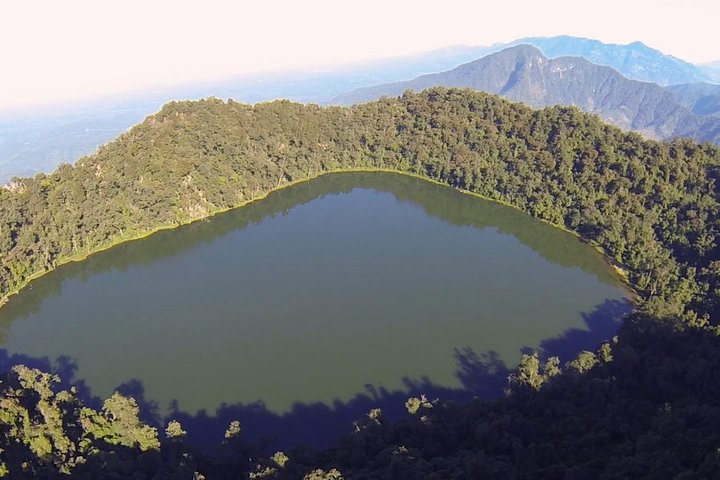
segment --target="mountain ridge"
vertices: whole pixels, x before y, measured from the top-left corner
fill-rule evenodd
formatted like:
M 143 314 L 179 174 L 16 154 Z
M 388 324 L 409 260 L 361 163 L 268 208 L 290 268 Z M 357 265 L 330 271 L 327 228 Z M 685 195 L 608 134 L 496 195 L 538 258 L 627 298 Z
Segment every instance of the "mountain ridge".
M 513 101 L 519 101 L 535 108 L 557 105 L 572 105 L 594 114 L 621 128 L 638 132 L 652 139 L 663 139 L 681 135 L 703 141 L 716 141 L 720 140 L 705 119 L 693 113 L 677 101 L 674 94 L 653 83 L 627 79 L 611 67 L 596 65 L 582 57 L 563 57 L 548 59 L 534 45 L 520 44 L 459 66 L 449 71 L 425 75 L 412 80 L 359 89 L 335 99 L 337 104 L 349 104 L 372 100 L 384 96 L 396 96 L 409 89 L 416 90 L 439 86 L 469 88 L 503 96 Z
M 614 68 L 624 76 L 631 79 L 656 83 L 663 86 L 686 83 L 713 81 L 711 77 L 700 67 L 679 58 L 666 54 L 639 41 L 623 44 L 606 43 L 593 39 L 563 35 L 550 37 L 526 37 L 509 43 L 508 47 L 524 43 L 532 45 L 539 49 L 547 58 L 555 58 L 565 56 L 580 56 L 598 65 L 608 66 Z

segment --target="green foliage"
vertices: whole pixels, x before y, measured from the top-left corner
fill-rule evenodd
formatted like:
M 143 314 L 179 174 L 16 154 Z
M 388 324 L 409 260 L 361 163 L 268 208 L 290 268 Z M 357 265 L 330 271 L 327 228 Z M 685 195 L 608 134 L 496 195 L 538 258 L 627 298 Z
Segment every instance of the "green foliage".
M 421 398 L 412 397 L 407 400 L 405 405 L 408 412 L 413 415 L 417 414 L 421 409 L 429 409 L 433 407 L 432 403 L 428 401 L 425 395 L 421 395 Z M 375 413 L 372 410 L 368 416 L 371 420 L 378 420 L 378 416 L 373 414 Z
M 77 402 L 70 392 L 61 392 L 56 395 L 53 389 L 55 383 L 59 381 L 59 377 L 22 365 L 13 366 L 5 381 L 0 386 L 0 438 L 6 436 L 27 447 L 30 458 L 53 463 L 61 471 L 68 472 L 68 466 L 73 462 L 77 446 L 66 434 L 66 413 L 75 409 Z M 7 463 L 3 463 L 1 470 L 9 470 Z M 11 450 L 11 454 L 17 453 Z
M 569 369 L 580 373 L 588 371 L 592 368 L 598 363 L 598 359 L 594 353 L 586 351 L 581 351 L 577 358 L 568 364 Z
M 167 427 L 165 431 L 166 438 L 181 438 L 186 436 L 187 432 L 182 429 L 180 422 L 174 420 L 169 422 Z
M 336 469 L 332 469 L 327 472 L 321 469 L 316 469 L 304 476 L 302 480 L 342 480 L 343 478 L 342 474 Z
M 606 363 L 612 361 L 613 357 L 612 356 L 612 349 L 610 344 L 608 343 L 602 343 L 599 349 L 599 356 L 602 361 Z
M 544 379 L 539 370 L 540 362 L 536 353 L 531 355 L 523 354 L 518 368 L 516 372 L 510 376 L 509 381 L 511 386 L 521 387 L 525 386 L 530 388 L 536 390 L 542 385 Z
M 380 408 L 375 408 L 373 409 L 372 409 L 368 412 L 367 417 L 372 423 L 378 424 L 378 425 L 383 423 L 383 419 L 382 412 Z M 410 414 L 415 413 L 413 412 L 409 412 Z
M 241 434 L 241 426 L 239 421 L 233 419 L 229 425 L 224 435 L 226 439 L 231 439 L 237 437 Z
M 278 467 L 283 468 L 288 461 L 289 461 L 289 457 L 283 452 L 282 451 L 278 451 L 272 456 L 272 460 Z
M 87 435 L 114 445 L 120 445 L 130 447 L 136 447 L 142 450 L 156 449 L 160 447 L 156 429 L 141 423 L 138 417 L 139 409 L 135 400 L 116 392 L 104 402 L 102 412 L 96 412 L 88 408 L 82 408 L 80 416 L 81 424 Z
M 546 380 L 555 376 L 561 373 L 560 360 L 556 355 L 552 357 L 548 358 L 543 369 L 543 376 Z

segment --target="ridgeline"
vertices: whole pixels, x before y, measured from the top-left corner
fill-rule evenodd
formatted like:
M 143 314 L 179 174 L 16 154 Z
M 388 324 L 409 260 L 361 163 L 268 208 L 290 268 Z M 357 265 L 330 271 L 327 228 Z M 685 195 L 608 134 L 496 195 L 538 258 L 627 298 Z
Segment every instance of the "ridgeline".
M 357 423 L 357 432 L 325 452 L 303 449 L 271 458 L 242 440 L 237 425 L 229 427 L 227 438 L 212 455 L 194 452 L 183 441 L 182 427 L 172 423 L 162 444 L 154 430 L 138 421 L 133 399 L 113 395 L 100 412 L 84 406 L 72 391 L 55 392 L 53 377 L 21 367 L 7 373 L 0 389 L 0 469 L 17 478 L 51 477 L 69 471 L 81 477 L 193 478 L 194 471 L 217 478 L 302 478 L 378 478 L 709 478 L 720 468 L 720 362 L 717 358 L 719 278 L 717 182 L 720 148 L 687 140 L 657 143 L 614 128 L 574 108 L 556 107 L 536 111 L 483 93 L 438 88 L 348 108 L 323 108 L 280 101 L 252 106 L 217 100 L 171 103 L 92 156 L 31 179 L 16 179 L 0 193 L 0 298 L 5 299 L 48 270 L 116 244 L 248 203 L 275 189 L 337 170 L 390 170 L 420 176 L 507 203 L 548 222 L 576 232 L 624 268 L 639 297 L 638 310 L 626 322 L 617 338 L 561 367 L 557 359 L 524 355 L 503 399 L 460 406 L 419 398 L 407 402 L 413 417 L 396 425 L 386 425 L 378 411 Z M 472 367 L 483 368 L 483 359 L 474 359 Z

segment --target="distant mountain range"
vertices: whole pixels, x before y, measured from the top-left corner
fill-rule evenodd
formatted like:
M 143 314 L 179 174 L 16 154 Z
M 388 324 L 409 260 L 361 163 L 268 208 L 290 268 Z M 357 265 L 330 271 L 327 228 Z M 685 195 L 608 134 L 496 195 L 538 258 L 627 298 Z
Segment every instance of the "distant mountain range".
M 524 44 L 536 47 L 548 58 L 571 56 L 582 57 L 595 64 L 613 68 L 629 79 L 655 83 L 662 86 L 703 82 L 720 82 L 720 61 L 699 65 L 695 65 L 681 59 L 665 54 L 638 41 L 628 44 L 611 44 L 592 39 L 564 35 L 551 37 L 528 37 L 505 43 L 501 43 L 486 47 L 452 47 L 412 57 L 417 60 L 433 61 L 434 65 L 428 65 L 427 73 L 433 73 L 443 70 L 439 68 L 442 59 L 458 62 L 453 65 L 449 65 L 447 69 L 511 47 Z
M 656 83 L 662 86 L 686 83 L 709 82 L 713 80 L 711 76 L 700 67 L 672 56 L 667 55 L 640 42 L 635 42 L 625 45 L 603 43 L 597 40 L 567 36 L 558 36 L 554 37 L 529 37 L 512 42 L 506 46 L 528 44 L 537 47 L 546 57 L 551 58 L 566 56 L 577 56 L 582 57 L 597 65 L 610 66 L 625 76 L 630 79 Z
M 627 79 L 611 67 L 596 65 L 581 57 L 563 57 L 549 59 L 531 45 L 518 45 L 487 56 L 445 72 L 421 76 L 411 81 L 397 82 L 360 89 L 336 98 L 336 103 L 347 104 L 369 101 L 385 96 L 397 96 L 410 89 L 419 91 L 433 86 L 464 87 L 499 95 L 537 108 L 554 105 L 574 105 L 583 110 L 597 114 L 608 122 L 625 129 L 639 132 L 651 138 L 662 139 L 680 135 L 687 136 L 700 140 L 720 141 L 716 131 L 717 119 L 697 114 L 690 110 L 712 110 L 716 85 L 698 86 L 684 85 L 675 92 L 666 90 L 656 84 Z

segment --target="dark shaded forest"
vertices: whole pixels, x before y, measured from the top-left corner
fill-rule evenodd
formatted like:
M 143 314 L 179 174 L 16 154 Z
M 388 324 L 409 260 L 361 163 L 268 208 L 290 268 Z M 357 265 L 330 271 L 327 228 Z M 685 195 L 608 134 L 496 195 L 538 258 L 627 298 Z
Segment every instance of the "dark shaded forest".
M 440 88 L 348 108 L 324 108 L 281 101 L 251 106 L 217 100 L 172 103 L 90 157 L 46 175 L 16 180 L 0 192 L 0 294 L 4 297 L 62 263 L 162 228 L 168 228 L 252 201 L 281 186 L 336 170 L 381 169 L 414 174 L 510 204 L 532 215 L 575 232 L 623 268 L 639 297 L 636 312 L 627 318 L 617 337 L 563 365 L 554 357 L 523 356 L 501 399 L 460 404 L 423 396 L 407 400 L 408 418 L 396 423 L 385 422 L 381 411 L 372 410 L 355 424 L 355 431 L 329 450 L 302 448 L 273 455 L 243 438 L 240 424 L 230 424 L 225 439 L 209 452 L 190 447 L 180 424 L 170 423 L 164 436 L 139 420 L 137 403 L 117 393 L 96 409 L 83 405 L 73 390 L 59 390 L 54 375 L 20 366 L 5 374 L 0 389 L 0 471 L 16 478 L 51 477 L 71 473 L 81 478 L 199 478 L 195 471 L 210 478 L 510 478 L 525 479 L 718 478 L 720 469 L 719 330 L 718 174 L 720 148 L 680 139 L 658 144 L 610 126 L 574 108 L 555 107 L 537 111 L 483 93 Z M 469 368 L 482 367 L 483 359 L 465 358 Z

